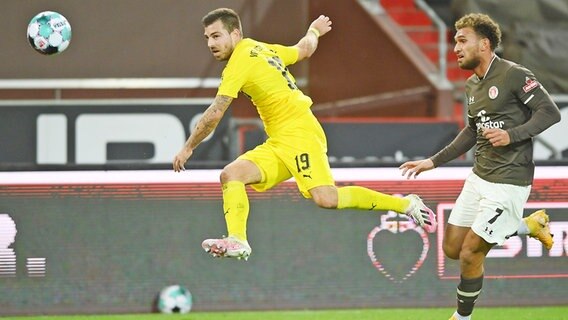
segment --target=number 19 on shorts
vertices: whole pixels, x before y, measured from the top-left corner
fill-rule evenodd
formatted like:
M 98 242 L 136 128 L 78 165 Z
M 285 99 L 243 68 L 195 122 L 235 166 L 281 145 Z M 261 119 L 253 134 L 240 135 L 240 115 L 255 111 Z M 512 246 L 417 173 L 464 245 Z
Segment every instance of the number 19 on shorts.
M 301 172 L 310 168 L 309 155 L 306 153 L 301 153 L 303 154 L 296 155 L 295 159 L 298 172 Z

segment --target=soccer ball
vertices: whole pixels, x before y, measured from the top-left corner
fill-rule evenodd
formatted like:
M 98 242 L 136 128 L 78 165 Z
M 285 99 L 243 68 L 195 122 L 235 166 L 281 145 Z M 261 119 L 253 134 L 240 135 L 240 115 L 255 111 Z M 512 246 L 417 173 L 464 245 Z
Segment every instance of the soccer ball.
M 189 290 L 183 286 L 177 285 L 172 285 L 164 288 L 160 291 L 157 304 L 159 312 L 170 314 L 174 313 L 178 313 L 182 314 L 190 312 L 192 305 L 192 296 Z
M 69 45 L 71 38 L 71 26 L 64 16 L 56 12 L 48 11 L 44 11 L 33 17 L 28 26 L 27 33 L 28 40 L 33 49 L 42 54 L 49 55 L 57 54 L 63 52 Z

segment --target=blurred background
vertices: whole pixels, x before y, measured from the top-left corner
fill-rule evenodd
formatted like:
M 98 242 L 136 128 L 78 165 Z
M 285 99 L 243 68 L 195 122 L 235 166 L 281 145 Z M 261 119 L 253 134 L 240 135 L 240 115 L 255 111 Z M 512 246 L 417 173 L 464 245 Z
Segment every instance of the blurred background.
M 2 0 L 0 26 L 3 41 L 0 60 L 0 229 L 10 236 L 0 237 L 0 263 L 0 291 L 14 293 L 0 296 L 0 314 L 45 313 L 150 312 L 155 292 L 172 282 L 184 282 L 194 294 L 196 311 L 220 308 L 214 301 L 227 301 L 224 308 L 239 309 L 453 305 L 457 264 L 447 275 L 438 255 L 441 234 L 427 236 L 430 251 L 414 276 L 404 278 L 427 243 L 418 234 L 384 233 L 380 260 L 367 247 L 368 237 L 388 228 L 374 214 L 329 214 L 300 199 L 293 183 L 287 183 L 266 194 L 252 196 L 251 236 L 256 254 L 248 264 L 210 260 L 198 247 L 202 239 L 224 232 L 217 171 L 241 153 L 259 144 L 265 137 L 255 109 L 244 96 L 236 100 L 215 132 L 196 151 L 183 175 L 205 176 L 191 181 L 171 177 L 171 161 L 215 95 L 223 64 L 213 60 L 204 40 L 201 17 L 214 8 L 231 7 L 241 15 L 245 36 L 271 43 L 294 45 L 320 13 L 332 17 L 333 27 L 311 59 L 290 68 L 302 90 L 314 100 L 313 109 L 328 135 L 329 156 L 334 172 L 348 171 L 338 184 L 364 183 L 383 192 L 403 194 L 419 190 L 442 215 L 456 198 L 472 158 L 468 153 L 447 166 L 459 170 L 433 173 L 428 181 L 410 183 L 390 175 L 402 161 L 429 157 L 450 142 L 463 127 L 465 114 L 463 87 L 471 73 L 458 69 L 453 51 L 454 21 L 469 12 L 486 12 L 500 24 L 504 41 L 497 54 L 531 69 L 557 102 L 565 119 L 568 115 L 568 0 L 286 0 L 130 0 L 36 1 Z M 530 201 L 548 209 L 557 231 L 555 251 L 538 253 L 538 244 L 524 238 L 503 247 L 516 250 L 507 257 L 495 257 L 495 272 L 485 304 L 568 304 L 562 291 L 566 286 L 568 212 L 564 203 L 567 190 L 568 128 L 564 120 L 535 139 L 535 160 L 557 174 L 538 175 Z M 72 26 L 73 37 L 68 50 L 56 56 L 41 56 L 30 47 L 24 34 L 31 17 L 46 9 L 64 14 Z M 269 249 L 279 241 L 288 241 L 305 254 L 276 256 Z M 233 285 L 221 280 L 205 282 L 206 270 L 242 276 Z M 333 240 L 342 239 L 336 250 L 313 252 L 303 247 L 305 238 L 314 240 L 309 247 L 328 247 Z M 35 256 L 44 259 L 39 277 L 29 275 Z M 376 260 L 391 264 L 389 276 L 378 271 Z M 400 242 L 412 252 L 405 258 L 399 257 Z M 547 288 L 544 296 L 529 292 L 533 286 Z M 276 228 L 280 225 L 291 225 L 293 235 Z M 519 296 L 509 296 L 511 287 Z
M 1 53 L 0 100 L 2 108 L 0 150 L 11 150 L 0 153 L 0 168 L 34 170 L 57 167 L 156 168 L 167 166 L 189 133 L 192 124 L 215 95 L 223 64 L 214 60 L 206 47 L 200 20 L 204 14 L 216 7 L 229 6 L 241 13 L 245 36 L 275 43 L 295 44 L 313 18 L 323 13 L 333 18 L 334 30 L 322 40 L 313 59 L 291 67 L 299 85 L 314 101 L 313 110 L 322 121 L 329 136 L 329 156 L 335 166 L 388 165 L 410 158 L 428 157 L 448 143 L 464 124 L 463 84 L 471 72 L 459 70 L 453 50 L 453 20 L 468 12 L 488 12 L 501 24 L 504 39 L 500 54 L 530 68 L 563 108 L 567 104 L 568 80 L 566 17 L 568 13 L 567 1 L 540 0 L 522 2 L 511 10 L 506 2 L 449 0 L 355 1 L 227 1 L 169 0 L 55 1 L 2 1 L 0 9 L 12 13 L 0 22 L 5 45 Z M 195 168 L 223 166 L 241 152 L 258 144 L 264 137 L 255 111 L 246 98 L 239 97 L 215 135 L 200 147 L 190 166 Z M 72 45 L 60 55 L 42 56 L 31 49 L 25 38 L 27 23 L 37 13 L 46 10 L 57 11 L 67 17 L 72 27 Z M 567 157 L 566 126 L 558 125 L 537 137 L 535 157 L 539 160 L 561 160 Z M 369 136 L 364 148 L 350 142 L 361 136 Z

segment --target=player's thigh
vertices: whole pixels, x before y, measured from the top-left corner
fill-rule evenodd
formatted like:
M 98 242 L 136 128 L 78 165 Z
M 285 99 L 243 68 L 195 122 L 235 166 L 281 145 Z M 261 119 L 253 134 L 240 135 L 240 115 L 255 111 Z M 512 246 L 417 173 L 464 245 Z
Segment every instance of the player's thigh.
M 483 256 L 484 257 L 488 252 L 494 244 L 488 242 L 472 230 L 470 229 L 465 236 L 464 241 L 463 239 L 461 258 L 464 259 L 476 259 L 475 257 Z
M 466 236 L 463 243 L 459 258 L 460 264 L 460 272 L 462 277 L 467 278 L 476 278 L 482 276 L 483 272 L 483 265 L 487 254 L 494 245 L 486 241 L 472 230 L 470 230 Z
M 245 159 L 237 159 L 232 162 L 223 168 L 222 172 L 220 177 L 221 183 L 226 183 L 230 181 L 240 181 L 246 184 L 254 184 L 259 183 L 262 179 L 262 174 L 258 166 L 253 162 L 249 160 Z
M 466 236 L 471 229 L 470 227 L 462 227 L 448 224 L 445 229 L 444 233 L 443 244 L 443 249 L 445 254 L 448 258 L 456 260 L 459 259 L 460 253 L 465 240 Z
M 285 164 L 277 155 L 273 147 L 269 143 L 265 143 L 260 145 L 238 157 L 237 161 L 244 161 L 246 160 L 254 163 L 259 170 L 260 178 L 257 182 L 250 184 L 257 191 L 262 192 L 270 189 L 282 182 L 292 177 L 292 176 Z
M 311 198 L 310 190 L 317 187 L 324 186 L 334 186 L 335 182 L 332 176 L 331 170 L 326 152 L 326 146 L 303 137 L 291 140 L 291 142 L 279 144 L 277 148 L 280 157 L 294 178 L 302 195 L 307 198 Z

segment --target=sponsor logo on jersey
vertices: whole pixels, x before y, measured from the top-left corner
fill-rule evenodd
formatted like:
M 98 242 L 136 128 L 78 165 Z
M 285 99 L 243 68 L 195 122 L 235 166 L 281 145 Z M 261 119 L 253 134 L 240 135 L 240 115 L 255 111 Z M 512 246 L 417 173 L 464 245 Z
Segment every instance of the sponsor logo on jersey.
M 478 131 L 479 131 L 485 128 L 485 129 L 492 128 L 503 128 L 504 126 L 504 121 L 492 121 L 485 110 L 482 110 L 478 112 L 477 116 L 480 122 L 476 122 L 476 126 Z
M 468 105 L 471 105 L 475 103 L 475 97 L 473 96 L 469 96 L 468 99 Z
M 498 97 L 499 92 L 498 88 L 495 86 L 493 86 L 489 88 L 488 93 L 490 99 L 494 99 Z
M 525 93 L 527 93 L 540 86 L 540 84 L 537 80 L 526 77 L 525 85 L 522 88 Z

